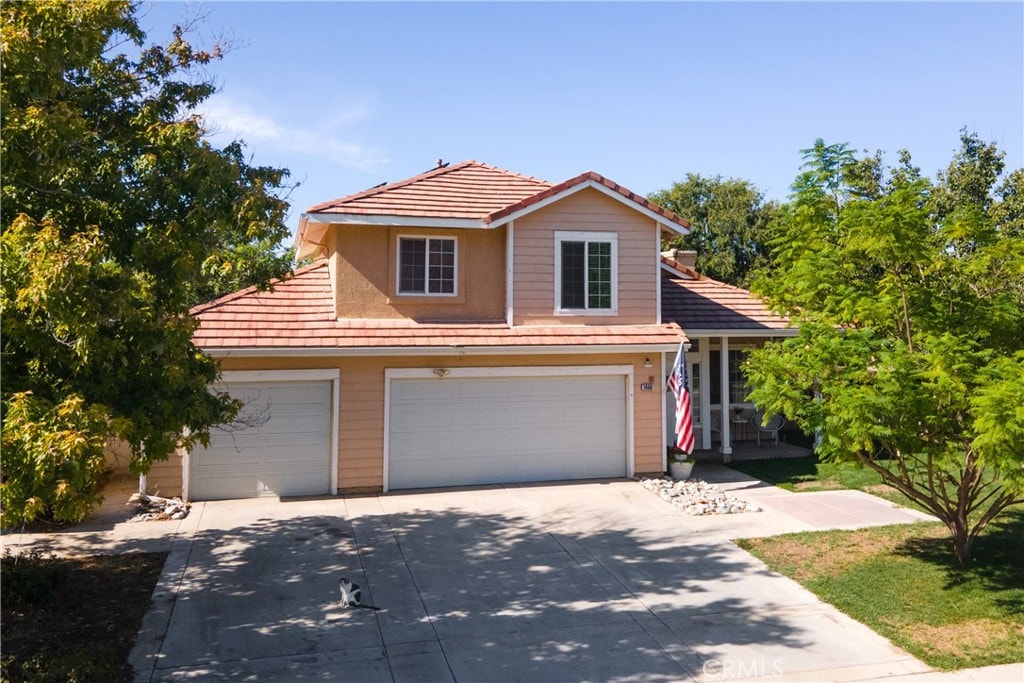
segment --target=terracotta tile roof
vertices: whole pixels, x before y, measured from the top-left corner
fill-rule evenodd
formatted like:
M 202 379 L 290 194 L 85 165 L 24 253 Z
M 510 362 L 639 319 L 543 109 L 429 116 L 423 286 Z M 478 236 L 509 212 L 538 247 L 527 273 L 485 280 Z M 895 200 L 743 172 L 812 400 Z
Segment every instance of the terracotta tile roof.
M 471 160 L 432 170 L 405 180 L 381 186 L 309 207 L 306 213 L 447 218 L 478 220 L 487 225 L 587 182 L 596 183 L 672 223 L 688 229 L 692 226 L 685 219 L 593 171 L 586 172 L 556 185 L 543 180 L 509 171 Z
M 549 182 L 470 160 L 432 170 L 399 182 L 387 184 L 310 207 L 308 213 L 335 213 L 367 215 L 431 217 L 481 220 L 492 213 L 551 187 Z
M 465 323 L 461 322 L 418 323 L 410 320 L 335 320 L 327 263 L 322 261 L 295 271 L 294 276 L 276 284 L 273 291 L 260 292 L 250 288 L 191 309 L 201 324 L 192 339 L 196 345 L 207 350 L 226 350 L 242 348 L 273 349 L 406 349 L 466 347 L 471 348 L 524 346 L 565 347 L 583 345 L 627 346 L 677 345 L 683 334 L 676 324 L 654 325 L 521 327 L 510 328 L 502 321 Z
M 682 277 L 662 270 L 662 317 L 664 321 L 677 323 L 691 336 L 704 331 L 764 332 L 764 331 L 789 329 L 789 319 L 772 314 L 760 299 L 747 290 L 697 275 L 687 268 L 686 276 Z
M 326 236 L 328 224 L 346 220 L 386 225 L 390 223 L 426 227 L 488 228 L 501 225 L 514 215 L 588 183 L 594 184 L 647 212 L 672 230 L 686 231 L 691 225 L 680 217 L 594 172 L 587 172 L 557 185 L 538 179 L 471 160 L 431 170 L 413 177 L 312 206 L 301 216 L 296 237 L 296 259 L 326 255 L 327 247 Z

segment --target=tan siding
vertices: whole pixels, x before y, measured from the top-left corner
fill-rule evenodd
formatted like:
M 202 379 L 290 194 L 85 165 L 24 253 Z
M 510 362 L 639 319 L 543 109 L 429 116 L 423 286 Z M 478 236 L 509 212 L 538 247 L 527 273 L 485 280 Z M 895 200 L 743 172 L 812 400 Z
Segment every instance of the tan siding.
M 153 462 L 147 475 L 147 493 L 168 497 L 181 496 L 183 483 L 182 466 L 182 456 L 180 452 L 175 452 L 167 460 Z M 107 469 L 115 475 L 130 476 L 130 462 L 131 456 L 130 449 L 127 444 L 115 438 L 111 438 L 105 446 L 105 454 Z
M 151 494 L 167 497 L 181 496 L 183 491 L 183 465 L 181 453 L 177 452 L 170 456 L 168 460 L 153 463 L 146 478 L 147 492 Z
M 340 489 L 371 487 L 379 490 L 383 484 L 383 443 L 384 397 L 383 366 L 380 359 L 347 361 L 342 365 L 340 395 L 340 411 L 338 484 Z
M 657 277 L 658 257 L 655 249 L 657 228 L 653 220 L 594 189 L 586 189 L 514 221 L 514 325 L 605 324 L 644 324 L 657 322 Z M 615 232 L 618 236 L 618 314 L 614 316 L 570 316 L 554 314 L 555 253 L 554 232 L 576 231 Z
M 314 368 L 340 368 L 340 415 L 338 453 L 339 487 L 344 491 L 382 490 L 384 481 L 383 464 L 384 418 L 384 368 L 559 366 L 588 365 L 632 365 L 634 369 L 634 468 L 637 474 L 663 471 L 664 438 L 661 416 L 663 397 L 659 389 L 661 382 L 660 354 L 581 355 L 536 357 L 532 356 L 460 356 L 429 358 L 345 358 L 299 359 L 273 358 L 255 359 L 225 358 L 222 364 L 224 370 L 258 370 Z M 640 383 L 652 382 L 654 391 L 640 391 Z M 651 368 L 643 367 L 644 357 L 650 357 L 655 365 Z
M 110 470 L 116 473 L 125 473 L 129 472 L 129 468 L 131 453 L 128 444 L 115 437 L 110 437 L 105 445 L 104 450 L 105 463 L 106 469 Z

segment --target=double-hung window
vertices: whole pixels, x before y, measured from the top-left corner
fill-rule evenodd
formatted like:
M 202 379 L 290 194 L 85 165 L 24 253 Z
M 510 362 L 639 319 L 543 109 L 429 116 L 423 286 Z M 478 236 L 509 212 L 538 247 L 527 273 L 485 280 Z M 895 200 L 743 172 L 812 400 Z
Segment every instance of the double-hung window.
M 556 232 L 556 303 L 557 312 L 568 313 L 615 314 L 617 307 L 617 236 L 613 233 Z
M 400 237 L 398 241 L 398 294 L 410 294 L 452 296 L 456 294 L 456 240 L 452 238 L 412 237 Z

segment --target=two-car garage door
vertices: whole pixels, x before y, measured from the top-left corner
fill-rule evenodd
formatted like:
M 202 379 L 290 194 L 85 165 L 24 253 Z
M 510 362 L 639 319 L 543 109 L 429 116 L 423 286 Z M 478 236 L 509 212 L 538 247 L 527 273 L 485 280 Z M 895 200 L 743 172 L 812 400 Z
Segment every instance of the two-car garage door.
M 384 483 L 386 490 L 552 480 L 620 477 L 630 475 L 631 410 L 629 368 L 619 366 L 555 368 L 468 368 L 447 370 L 399 369 L 385 371 L 386 398 L 383 442 Z M 227 373 L 222 388 L 245 403 L 241 423 L 213 431 L 209 448 L 198 447 L 189 455 L 186 476 L 189 497 L 195 500 L 325 494 L 346 483 L 337 481 L 334 443 L 338 444 L 338 373 L 323 371 L 283 371 Z M 345 435 L 341 435 L 341 458 L 345 459 Z
M 394 371 L 390 378 L 386 478 L 390 489 L 626 476 L 628 467 L 627 377 L 619 371 L 609 374 L 602 369 L 562 369 L 565 374 L 552 374 L 551 370 L 517 376 L 514 370 L 478 370 L 440 376 L 424 371 Z

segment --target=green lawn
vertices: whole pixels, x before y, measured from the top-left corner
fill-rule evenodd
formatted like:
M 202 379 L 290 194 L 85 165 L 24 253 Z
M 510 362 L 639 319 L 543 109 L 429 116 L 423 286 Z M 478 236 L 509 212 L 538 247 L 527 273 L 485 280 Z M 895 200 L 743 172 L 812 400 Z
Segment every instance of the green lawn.
M 732 462 L 729 467 L 789 491 L 816 491 L 842 489 L 852 489 L 864 491 L 906 507 L 919 507 L 899 492 L 882 482 L 880 475 L 858 463 L 822 463 L 816 456 L 812 455 L 804 457 Z
M 1007 511 L 1001 519 L 997 519 L 976 542 L 973 567 L 965 571 L 955 567 L 947 529 L 937 522 L 853 530 L 791 534 L 763 539 L 746 539 L 737 542 L 775 570 L 793 578 L 820 597 L 933 667 L 947 670 L 1019 662 L 1024 654 L 1024 504 Z
M 974 565 L 966 571 L 955 566 L 948 529 L 940 523 L 901 525 L 860 530 L 804 533 L 737 541 L 774 570 L 793 578 L 820 597 L 933 667 L 948 670 L 1017 662 L 1024 658 L 1024 504 L 1008 510 L 987 528 L 974 547 Z M 818 491 L 844 488 L 862 490 L 907 506 L 915 506 L 899 492 L 883 484 L 878 474 L 855 463 L 829 464 L 812 457 L 736 462 L 730 467 L 790 491 Z

